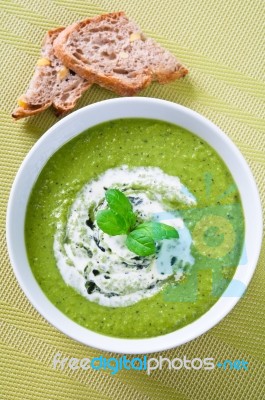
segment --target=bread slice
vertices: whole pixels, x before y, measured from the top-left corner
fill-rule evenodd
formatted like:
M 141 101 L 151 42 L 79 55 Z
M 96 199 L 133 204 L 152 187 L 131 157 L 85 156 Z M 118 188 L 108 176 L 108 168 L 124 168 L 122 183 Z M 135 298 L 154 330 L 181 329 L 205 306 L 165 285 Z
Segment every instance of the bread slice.
M 84 91 L 85 91 L 91 86 L 88 81 L 80 77 L 73 71 L 67 69 L 59 59 L 55 56 L 53 48 L 53 42 L 62 31 L 63 33 L 64 27 L 51 30 L 47 33 L 44 39 L 41 52 L 41 58 L 38 60 L 33 77 L 25 94 L 18 101 L 19 107 L 13 112 L 12 116 L 17 119 L 34 115 L 43 111 L 53 104 L 57 114 L 66 112 L 72 109 Z
M 134 95 L 140 90 L 147 87 L 153 80 L 163 84 L 187 75 L 188 71 L 171 53 L 163 48 L 152 39 L 145 37 L 138 26 L 127 18 L 123 11 L 99 16 L 75 23 L 62 31 L 54 42 L 54 50 L 56 55 L 66 66 L 91 83 L 96 83 L 121 95 Z

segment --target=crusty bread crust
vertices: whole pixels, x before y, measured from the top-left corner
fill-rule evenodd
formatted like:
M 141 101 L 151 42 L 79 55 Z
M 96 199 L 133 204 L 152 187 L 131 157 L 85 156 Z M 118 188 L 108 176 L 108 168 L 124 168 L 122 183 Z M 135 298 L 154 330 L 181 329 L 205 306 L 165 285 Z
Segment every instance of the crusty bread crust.
M 58 80 L 56 75 L 64 65 L 55 56 L 53 49 L 53 43 L 55 39 L 65 28 L 64 27 L 60 27 L 48 31 L 43 39 L 42 46 L 41 57 L 47 57 L 51 60 L 51 65 L 36 66 L 35 71 L 28 89 L 26 93 L 22 98 L 25 99 L 25 105 L 17 107 L 12 114 L 12 117 L 17 120 L 26 117 L 35 115 L 47 109 L 52 105 L 55 110 L 57 115 L 68 112 L 75 106 L 76 102 L 82 94 L 85 91 L 91 86 L 87 81 L 80 77 L 66 76 L 63 78 Z
M 35 109 L 35 110 L 31 108 L 26 108 L 28 109 L 19 106 L 13 111 L 12 116 L 15 120 L 18 120 L 27 117 L 35 115 L 45 110 L 51 106 L 52 104 L 52 102 L 50 102 Z
M 103 21 L 107 23 L 113 21 L 125 20 L 132 24 L 127 18 L 124 12 L 116 12 L 102 15 L 75 23 L 69 26 L 60 33 L 54 43 L 54 51 L 56 55 L 66 66 L 91 83 L 96 83 L 123 96 L 130 96 L 137 93 L 155 80 L 162 84 L 166 83 L 185 76 L 188 72 L 187 68 L 174 58 L 174 56 L 165 50 L 153 40 L 148 38 L 148 51 L 152 46 L 172 58 L 170 60 L 171 64 L 173 59 L 174 68 L 168 69 L 165 61 L 158 66 L 150 65 L 145 67 L 136 74 L 136 78 L 130 81 L 122 76 L 117 76 L 117 74 L 107 74 L 92 67 L 88 58 L 82 55 L 76 57 L 69 45 L 74 37 L 76 38 L 78 34 L 91 25 L 98 26 Z M 128 46 L 136 46 L 139 44 L 130 43 L 129 36 L 127 37 Z M 136 30 L 140 29 L 134 25 Z

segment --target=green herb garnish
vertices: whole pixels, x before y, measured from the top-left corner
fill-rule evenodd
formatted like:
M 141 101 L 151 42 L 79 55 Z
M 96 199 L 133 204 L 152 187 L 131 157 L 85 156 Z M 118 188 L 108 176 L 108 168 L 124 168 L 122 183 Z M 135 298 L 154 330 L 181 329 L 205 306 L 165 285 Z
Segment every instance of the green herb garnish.
M 132 206 L 128 198 L 120 191 L 116 189 L 110 189 L 106 191 L 105 196 L 110 210 L 105 210 L 99 211 L 96 215 L 96 220 L 99 227 L 102 231 L 112 236 L 124 234 L 128 234 L 133 228 L 135 224 L 136 220 L 135 214 L 133 212 Z
M 146 222 L 135 226 L 136 222 L 136 218 L 131 204 L 129 200 L 122 192 L 117 189 L 108 189 L 105 194 L 109 209 L 100 211 L 97 212 L 96 217 L 97 224 L 102 231 L 112 236 L 124 234 L 127 234 L 126 244 L 129 250 L 141 256 L 147 256 L 156 253 L 156 242 L 165 239 L 178 238 L 179 235 L 176 229 L 168 225 L 158 222 Z
M 126 240 L 126 244 L 130 251 L 142 256 L 147 256 L 155 253 L 156 248 L 154 242 L 165 239 L 178 238 L 179 235 L 176 229 L 168 225 L 162 223 L 156 222 L 147 222 L 139 225 L 131 232 L 129 234 Z

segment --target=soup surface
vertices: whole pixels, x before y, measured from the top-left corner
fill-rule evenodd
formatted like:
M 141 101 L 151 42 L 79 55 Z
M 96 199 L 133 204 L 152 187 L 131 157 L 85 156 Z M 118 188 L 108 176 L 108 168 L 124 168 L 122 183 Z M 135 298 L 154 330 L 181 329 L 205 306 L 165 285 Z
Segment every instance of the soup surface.
M 228 169 L 218 155 L 206 142 L 183 128 L 162 121 L 142 119 L 123 119 L 108 122 L 94 127 L 80 134 L 60 148 L 49 160 L 41 172 L 34 186 L 29 200 L 25 224 L 25 242 L 32 271 L 43 291 L 56 307 L 77 323 L 94 331 L 111 336 L 127 338 L 144 338 L 166 334 L 190 323 L 209 310 L 223 293 L 233 276 L 240 259 L 244 238 L 244 218 L 238 190 Z M 95 221 L 95 212 L 104 206 L 104 192 L 110 188 L 118 188 L 129 198 L 139 223 L 151 220 L 161 221 L 176 228 L 180 234 L 178 239 L 164 240 L 158 243 L 156 255 L 141 257 L 129 251 L 124 244 L 126 235 L 110 236 L 101 232 Z

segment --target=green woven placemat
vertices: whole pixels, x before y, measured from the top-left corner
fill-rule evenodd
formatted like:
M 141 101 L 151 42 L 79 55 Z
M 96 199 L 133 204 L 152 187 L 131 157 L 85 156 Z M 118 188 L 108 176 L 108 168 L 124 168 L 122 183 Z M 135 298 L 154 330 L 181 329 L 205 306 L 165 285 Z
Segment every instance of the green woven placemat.
M 178 371 L 158 370 L 149 375 L 141 372 L 123 371 L 114 376 L 101 371 L 72 371 L 68 368 L 63 371 L 52 370 L 52 359 L 57 351 L 66 356 L 79 358 L 110 354 L 100 352 L 76 343 L 53 328 L 32 307 L 19 287 L 11 268 L 6 249 L 4 224 L 7 201 L 11 185 L 17 170 L 24 157 L 35 142 L 57 120 L 50 110 L 27 121 L 13 122 L 10 116 L 18 96 L 25 91 L 37 58 L 44 33 L 50 28 L 71 23 L 76 20 L 104 12 L 123 10 L 140 24 L 143 30 L 178 56 L 190 68 L 190 74 L 183 80 L 164 86 L 154 84 L 141 95 L 166 99 L 192 108 L 210 119 L 229 135 L 245 156 L 257 181 L 263 202 L 265 191 L 263 185 L 265 164 L 264 153 L 264 88 L 263 17 L 263 0 L 162 0 L 115 0 L 37 0 L 0 0 L 1 88 L 0 104 L 1 132 L 0 147 L 1 206 L 0 210 L 1 224 L 1 340 L 0 399 L 121 399 L 198 399 L 203 400 L 240 399 L 264 399 L 264 358 L 265 351 L 264 322 L 265 276 L 264 269 L 265 253 L 263 248 L 258 267 L 246 295 L 223 321 L 208 333 L 188 344 L 160 354 L 170 358 L 213 357 L 217 359 L 246 359 L 249 363 L 249 371 L 233 371 L 220 369 L 193 371 L 183 369 Z M 78 107 L 112 97 L 110 93 L 94 86 L 78 103 Z

